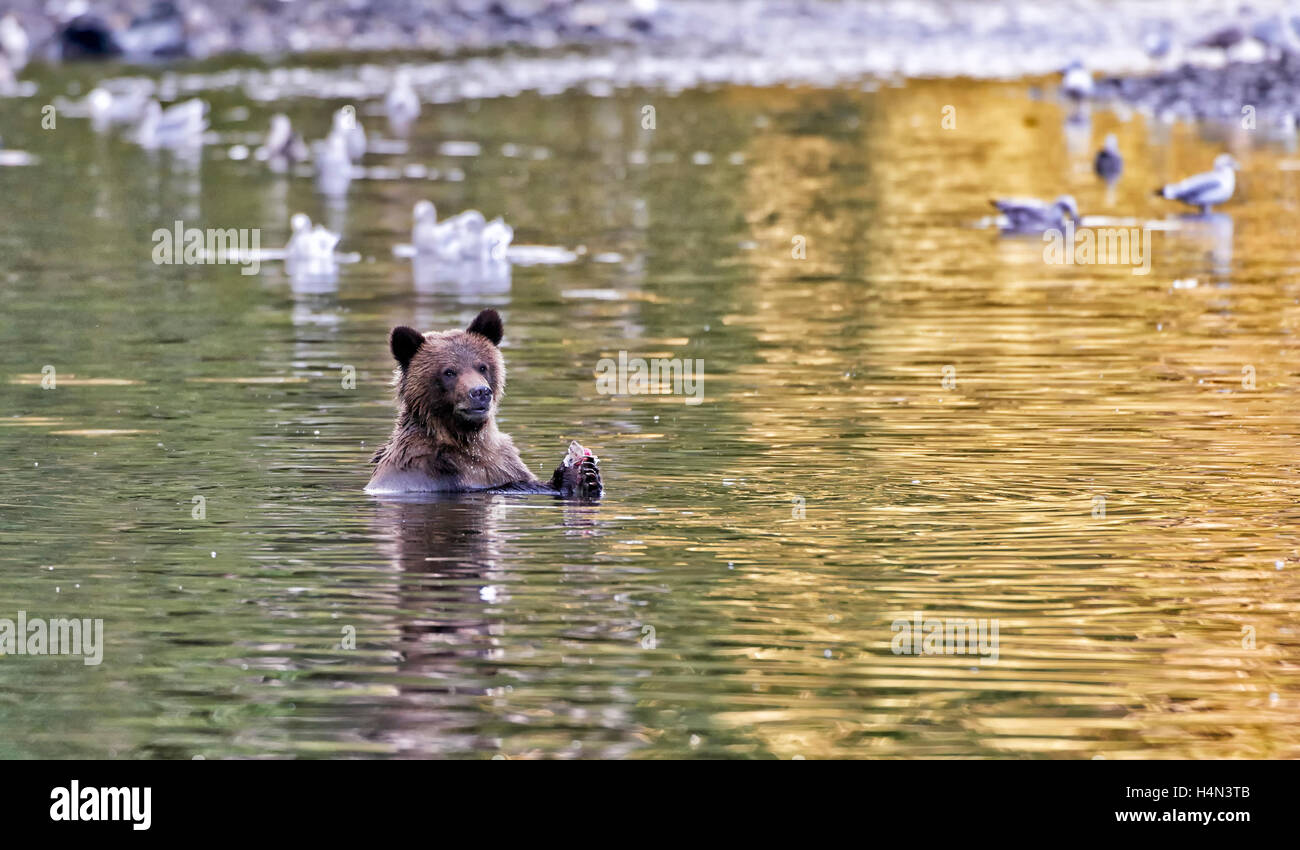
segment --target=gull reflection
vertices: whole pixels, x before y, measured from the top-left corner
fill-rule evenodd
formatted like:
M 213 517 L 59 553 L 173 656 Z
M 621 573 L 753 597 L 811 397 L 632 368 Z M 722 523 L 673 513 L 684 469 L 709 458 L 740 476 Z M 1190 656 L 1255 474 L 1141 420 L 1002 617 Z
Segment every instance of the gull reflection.
M 1090 149 L 1092 132 L 1092 126 L 1090 110 L 1086 104 L 1080 104 L 1073 109 L 1066 118 L 1064 124 L 1064 130 L 1067 152 L 1072 157 L 1080 157 L 1086 155 Z
M 1220 213 L 1188 214 L 1177 217 L 1179 226 L 1169 236 L 1193 250 L 1201 252 L 1209 262 L 1211 273 L 1227 281 L 1231 273 L 1233 257 L 1234 221 L 1231 216 Z
M 508 260 L 477 259 L 456 261 L 443 260 L 424 254 L 417 254 L 412 257 L 412 274 L 416 291 L 421 293 L 450 292 L 478 295 L 497 295 L 509 293 L 512 283 L 512 267 Z

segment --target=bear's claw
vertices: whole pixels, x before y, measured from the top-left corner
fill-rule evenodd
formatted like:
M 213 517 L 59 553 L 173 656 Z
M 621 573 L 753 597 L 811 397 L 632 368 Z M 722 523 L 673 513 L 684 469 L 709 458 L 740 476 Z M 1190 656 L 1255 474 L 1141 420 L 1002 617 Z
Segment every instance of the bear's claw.
M 552 487 L 563 497 L 585 499 L 599 499 L 604 491 L 599 469 L 599 460 L 590 450 L 573 440 L 560 466 L 556 469 L 552 479 Z

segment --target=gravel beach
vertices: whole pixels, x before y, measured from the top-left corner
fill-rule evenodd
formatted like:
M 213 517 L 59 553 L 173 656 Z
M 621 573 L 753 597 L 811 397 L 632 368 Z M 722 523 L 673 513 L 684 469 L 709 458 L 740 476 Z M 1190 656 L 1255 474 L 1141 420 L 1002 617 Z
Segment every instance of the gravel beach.
M 31 58 L 53 60 L 98 55 L 98 48 L 121 51 L 130 59 L 244 53 L 268 57 L 316 52 L 408 50 L 454 52 L 520 45 L 540 49 L 578 45 L 633 44 L 684 55 L 732 55 L 797 63 L 824 63 L 827 68 L 911 76 L 1013 77 L 1054 72 L 1076 57 L 1094 70 L 1111 73 L 1150 72 L 1180 61 L 1214 60 L 1225 38 L 1248 34 L 1286 17 L 1285 3 L 1263 0 L 1241 10 L 1206 0 L 1161 4 L 1132 0 L 1075 0 L 1046 4 L 1017 0 L 989 3 L 964 0 L 536 0 L 235 0 L 222 3 L 187 0 L 106 0 L 88 5 L 84 0 L 12 0 L 3 7 L 26 32 Z M 70 24 L 74 35 L 90 30 L 91 49 L 68 48 Z

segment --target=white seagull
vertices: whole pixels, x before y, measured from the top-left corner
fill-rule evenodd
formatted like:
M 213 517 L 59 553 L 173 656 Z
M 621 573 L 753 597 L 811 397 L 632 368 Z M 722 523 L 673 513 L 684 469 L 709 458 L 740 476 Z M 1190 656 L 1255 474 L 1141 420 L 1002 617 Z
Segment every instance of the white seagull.
M 336 111 L 333 116 L 331 134 L 337 134 L 343 138 L 348 156 L 353 162 L 361 159 L 367 150 L 367 138 L 364 128 L 357 119 L 355 109 L 351 107 L 345 107 Z
M 1155 194 L 1169 200 L 1175 200 L 1200 208 L 1201 214 L 1209 214 L 1212 206 L 1224 203 L 1231 198 L 1235 190 L 1235 171 L 1241 167 L 1230 154 L 1220 154 L 1214 161 L 1214 166 L 1211 171 L 1195 175 L 1175 183 L 1168 184 L 1156 190 Z
M 447 223 L 456 227 L 458 245 L 460 256 L 464 259 L 477 259 L 482 255 L 483 247 L 483 236 L 487 223 L 485 218 L 481 212 L 471 209 L 450 218 Z
M 295 213 L 291 219 L 292 235 L 285 249 L 286 261 L 295 272 L 327 270 L 335 265 L 335 249 L 340 239 L 339 234 L 331 232 L 319 224 L 313 225 L 309 217 L 302 213 Z
M 86 95 L 85 103 L 93 127 L 98 130 L 103 130 L 116 125 L 125 125 L 137 122 L 141 117 L 149 100 L 148 94 L 139 89 L 133 89 L 115 94 L 107 88 L 97 86 Z
M 440 256 L 446 258 L 459 257 L 458 236 L 458 227 L 453 221 L 439 222 L 434 204 L 427 200 L 422 200 L 415 205 L 413 212 L 412 245 L 417 254 L 425 256 Z
M 207 103 L 198 99 L 192 99 L 170 106 L 164 110 L 156 100 L 149 100 L 144 107 L 143 115 L 137 128 L 136 141 L 147 149 L 162 147 L 178 147 L 201 144 L 203 132 L 207 129 Z
M 1093 78 L 1091 72 L 1086 69 L 1081 62 L 1074 60 L 1063 70 L 1061 89 L 1066 96 L 1075 101 L 1081 101 L 1091 96 L 1093 92 Z
M 406 129 L 418 117 L 421 108 L 419 98 L 411 84 L 409 72 L 403 67 L 397 71 L 392 87 L 385 97 L 385 110 L 390 123 L 397 129 Z

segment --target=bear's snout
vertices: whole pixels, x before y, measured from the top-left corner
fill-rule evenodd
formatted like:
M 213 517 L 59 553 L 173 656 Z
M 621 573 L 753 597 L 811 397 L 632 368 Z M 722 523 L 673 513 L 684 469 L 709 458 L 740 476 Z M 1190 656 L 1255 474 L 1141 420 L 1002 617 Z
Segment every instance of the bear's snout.
M 461 401 L 456 405 L 455 412 L 458 418 L 465 422 L 480 426 L 492 416 L 493 391 L 490 385 L 480 384 L 466 390 L 462 390 Z

